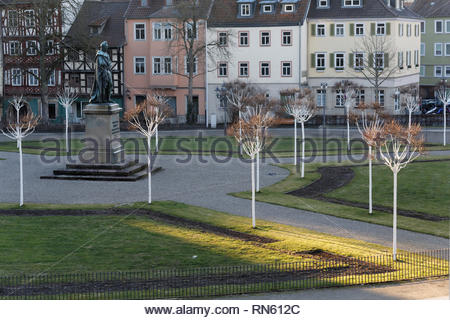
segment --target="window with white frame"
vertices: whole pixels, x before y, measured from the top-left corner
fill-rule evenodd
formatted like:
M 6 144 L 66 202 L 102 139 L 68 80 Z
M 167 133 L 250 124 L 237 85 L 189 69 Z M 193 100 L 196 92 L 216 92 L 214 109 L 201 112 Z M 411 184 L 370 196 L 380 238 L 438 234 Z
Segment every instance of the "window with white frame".
M 407 37 L 410 37 L 411 35 L 411 24 L 407 24 Z
M 344 7 L 352 7 L 361 6 L 361 0 L 344 0 Z
M 270 77 L 270 62 L 264 61 L 265 62 L 260 62 L 260 77 Z
M 420 54 L 421 56 L 425 56 L 426 48 L 425 43 L 421 43 L 420 48 Z
M 419 52 L 420 51 L 416 50 L 414 52 L 414 64 L 417 68 L 419 65 Z
M 442 49 L 443 49 L 442 47 L 442 43 L 435 43 L 434 46 L 434 56 L 442 56 Z
M 315 57 L 316 59 L 315 63 L 316 69 L 320 71 L 320 70 L 324 70 L 326 65 L 326 54 L 324 53 L 316 53 Z
M 336 24 L 335 27 L 335 35 L 341 37 L 343 37 L 345 32 L 344 24 Z
M 262 8 L 263 13 L 271 13 L 272 11 L 272 5 L 263 5 Z
M 319 36 L 325 36 L 326 33 L 325 28 L 325 24 L 317 24 L 316 27 L 316 35 Z
M 198 37 L 198 29 L 197 25 L 192 22 L 193 23 L 186 23 L 185 25 L 186 31 L 186 38 L 188 39 L 192 39 L 196 40 Z
M 422 21 L 420 24 L 420 29 L 422 34 L 424 34 L 426 31 L 426 25 L 425 21 Z
M 446 56 L 450 56 L 450 43 L 446 43 L 445 46 L 445 54 Z
M 163 73 L 162 58 L 160 57 L 153 57 L 153 74 L 155 75 L 159 75 Z
M 445 77 L 450 77 L 450 65 L 446 65 L 444 68 L 445 68 Z
M 26 28 L 30 28 L 35 27 L 35 21 L 34 10 L 25 10 L 24 12 L 25 22 L 25 26 Z
M 160 23 L 154 23 L 153 26 L 153 40 L 162 40 L 162 24 Z
M 420 75 L 421 77 L 425 77 L 426 75 L 426 69 L 425 65 L 421 65 L 420 68 Z
M 321 89 L 317 89 L 319 90 L 316 90 L 316 103 L 318 107 L 324 107 L 326 103 L 326 91 Z
M 146 72 L 146 68 L 145 57 L 134 57 L 134 66 L 135 74 L 145 74 Z
M 228 63 L 226 62 L 219 62 L 218 67 L 218 76 L 221 77 L 227 77 L 228 75 Z
M 39 70 L 36 68 L 30 68 L 32 69 L 28 69 L 27 78 L 28 86 L 38 86 L 39 84 Z
M 53 40 L 48 40 L 46 43 L 46 55 L 54 55 L 55 53 L 55 45 Z
M 19 22 L 18 16 L 18 12 L 15 10 L 9 10 L 8 13 L 8 27 L 18 27 L 18 20 Z
M 270 32 L 268 31 L 262 31 L 260 34 L 260 45 L 263 46 L 270 46 L 271 42 L 270 37 Z
M 146 33 L 145 28 L 145 24 L 143 23 L 137 23 L 133 26 L 135 26 L 135 40 L 145 40 L 146 36 L 145 38 Z
M 384 53 L 382 52 L 378 52 L 374 54 L 374 68 L 381 69 L 385 68 L 384 67 Z
M 239 46 L 249 46 L 249 33 L 247 32 L 239 32 Z
M 355 24 L 355 35 L 359 36 L 363 36 L 365 33 L 365 28 L 363 23 L 359 23 Z
M 443 67 L 441 66 L 434 66 L 434 76 L 438 78 L 441 78 L 443 74 Z
M 240 8 L 240 12 L 241 16 L 250 16 L 251 12 L 250 4 L 241 4 Z
M 239 77 L 248 77 L 249 75 L 249 63 L 247 62 L 239 62 Z
M 173 34 L 172 25 L 170 23 L 166 23 L 164 24 L 163 25 L 163 31 L 164 40 L 172 40 L 173 38 Z
M 198 72 L 198 61 L 197 57 L 194 57 L 194 61 L 192 69 L 193 74 L 197 74 Z M 190 69 L 190 64 L 187 58 L 187 56 L 186 55 L 184 60 L 185 64 L 185 74 L 188 74 Z
M 411 51 L 407 51 L 406 54 L 406 62 L 407 68 L 411 68 Z
M 27 40 L 26 43 L 26 54 L 31 56 L 36 55 L 37 55 L 37 41 L 35 40 Z
M 317 0 L 317 7 L 320 8 L 328 8 L 329 4 L 328 6 L 328 1 L 330 0 Z
M 398 54 L 398 65 L 399 69 L 403 69 L 404 60 L 404 56 L 403 51 L 399 51 Z
M 335 68 L 337 71 L 341 71 L 344 70 L 345 64 L 345 53 L 341 52 L 339 53 L 335 53 Z
M 284 77 L 288 77 L 292 76 L 292 62 L 288 61 L 284 61 L 286 62 L 282 62 L 282 71 L 281 76 Z
M 363 70 L 364 68 L 364 53 L 360 52 L 356 52 L 354 55 L 354 69 L 359 70 Z
M 163 58 L 164 66 L 164 74 L 172 74 L 172 57 L 165 57 Z
M 283 7 L 283 11 L 287 13 L 295 12 L 294 11 L 294 5 L 292 4 L 285 4 Z
M 384 106 L 385 104 L 385 90 L 378 90 L 378 102 L 380 106 Z
M 443 33 L 443 21 L 441 20 L 436 20 L 435 23 L 435 33 Z
M 11 41 L 9 42 L 10 50 L 10 55 L 19 55 L 21 50 L 20 43 L 19 41 Z
M 360 104 L 365 103 L 365 90 L 363 89 L 357 89 L 356 91 L 355 102 L 357 106 Z
M 446 20 L 445 23 L 445 31 L 446 33 L 450 33 L 450 20 Z
M 13 68 L 12 70 L 11 68 L 11 85 L 14 86 L 22 86 L 22 73 L 21 69 L 17 68 Z
M 292 32 L 290 31 L 282 31 L 282 45 L 284 46 L 288 46 L 292 45 Z
M 218 35 L 218 42 L 219 46 L 224 47 L 228 45 L 228 33 L 226 32 L 219 32 Z
M 386 35 L 386 23 L 377 23 L 376 26 L 376 35 L 381 36 Z
M 48 86 L 55 86 L 56 84 L 56 72 L 54 69 L 52 73 L 50 73 L 48 80 Z
M 344 95 L 343 90 L 339 89 L 334 93 L 336 93 L 336 97 L 335 104 L 336 107 L 343 107 L 344 105 Z

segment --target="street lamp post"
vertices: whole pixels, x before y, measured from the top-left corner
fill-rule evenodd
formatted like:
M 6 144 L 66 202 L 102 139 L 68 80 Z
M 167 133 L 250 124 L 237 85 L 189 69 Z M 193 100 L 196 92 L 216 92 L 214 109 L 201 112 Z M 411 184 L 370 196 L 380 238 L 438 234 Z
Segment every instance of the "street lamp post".
M 323 128 L 325 128 L 326 122 L 326 92 L 328 85 L 327 83 L 321 83 L 321 89 L 323 96 L 323 101 L 321 101 L 323 105 L 322 106 L 323 115 L 322 113 L 323 120 L 323 122 L 322 124 Z

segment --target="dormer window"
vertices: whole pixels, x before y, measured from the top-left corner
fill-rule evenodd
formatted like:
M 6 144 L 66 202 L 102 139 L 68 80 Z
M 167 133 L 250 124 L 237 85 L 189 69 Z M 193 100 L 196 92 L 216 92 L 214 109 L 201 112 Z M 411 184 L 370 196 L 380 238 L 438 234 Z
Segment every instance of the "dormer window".
M 263 13 L 271 13 L 272 11 L 272 5 L 263 5 L 262 8 Z
M 320 8 L 327 8 L 329 7 L 328 0 L 317 0 L 317 7 Z
M 240 9 L 241 16 L 250 16 L 251 11 L 250 10 L 250 4 L 241 4 L 240 8 L 241 10 Z
M 282 11 L 287 12 L 294 12 L 294 5 L 292 4 L 285 4 L 284 6 L 284 10 Z

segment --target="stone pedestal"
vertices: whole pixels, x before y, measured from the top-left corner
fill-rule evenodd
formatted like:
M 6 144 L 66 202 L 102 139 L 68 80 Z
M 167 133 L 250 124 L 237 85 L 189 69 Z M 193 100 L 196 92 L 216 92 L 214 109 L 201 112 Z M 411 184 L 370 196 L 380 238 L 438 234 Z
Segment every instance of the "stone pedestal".
M 83 111 L 85 115 L 85 124 L 86 128 L 85 135 L 85 153 L 81 155 L 83 163 L 100 164 L 116 164 L 125 162 L 123 147 L 120 140 L 120 121 L 119 114 L 122 109 L 116 103 L 110 103 L 108 104 L 89 104 Z

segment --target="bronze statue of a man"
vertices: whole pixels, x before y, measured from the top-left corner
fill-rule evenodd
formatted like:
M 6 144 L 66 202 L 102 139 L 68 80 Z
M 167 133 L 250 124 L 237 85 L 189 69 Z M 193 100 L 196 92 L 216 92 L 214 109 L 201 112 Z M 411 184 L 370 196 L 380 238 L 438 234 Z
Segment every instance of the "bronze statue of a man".
M 100 44 L 100 50 L 97 51 L 95 65 L 95 77 L 93 86 L 91 94 L 90 103 L 111 103 L 111 92 L 113 88 L 112 71 L 112 65 L 110 57 L 108 53 L 108 43 L 105 41 Z

